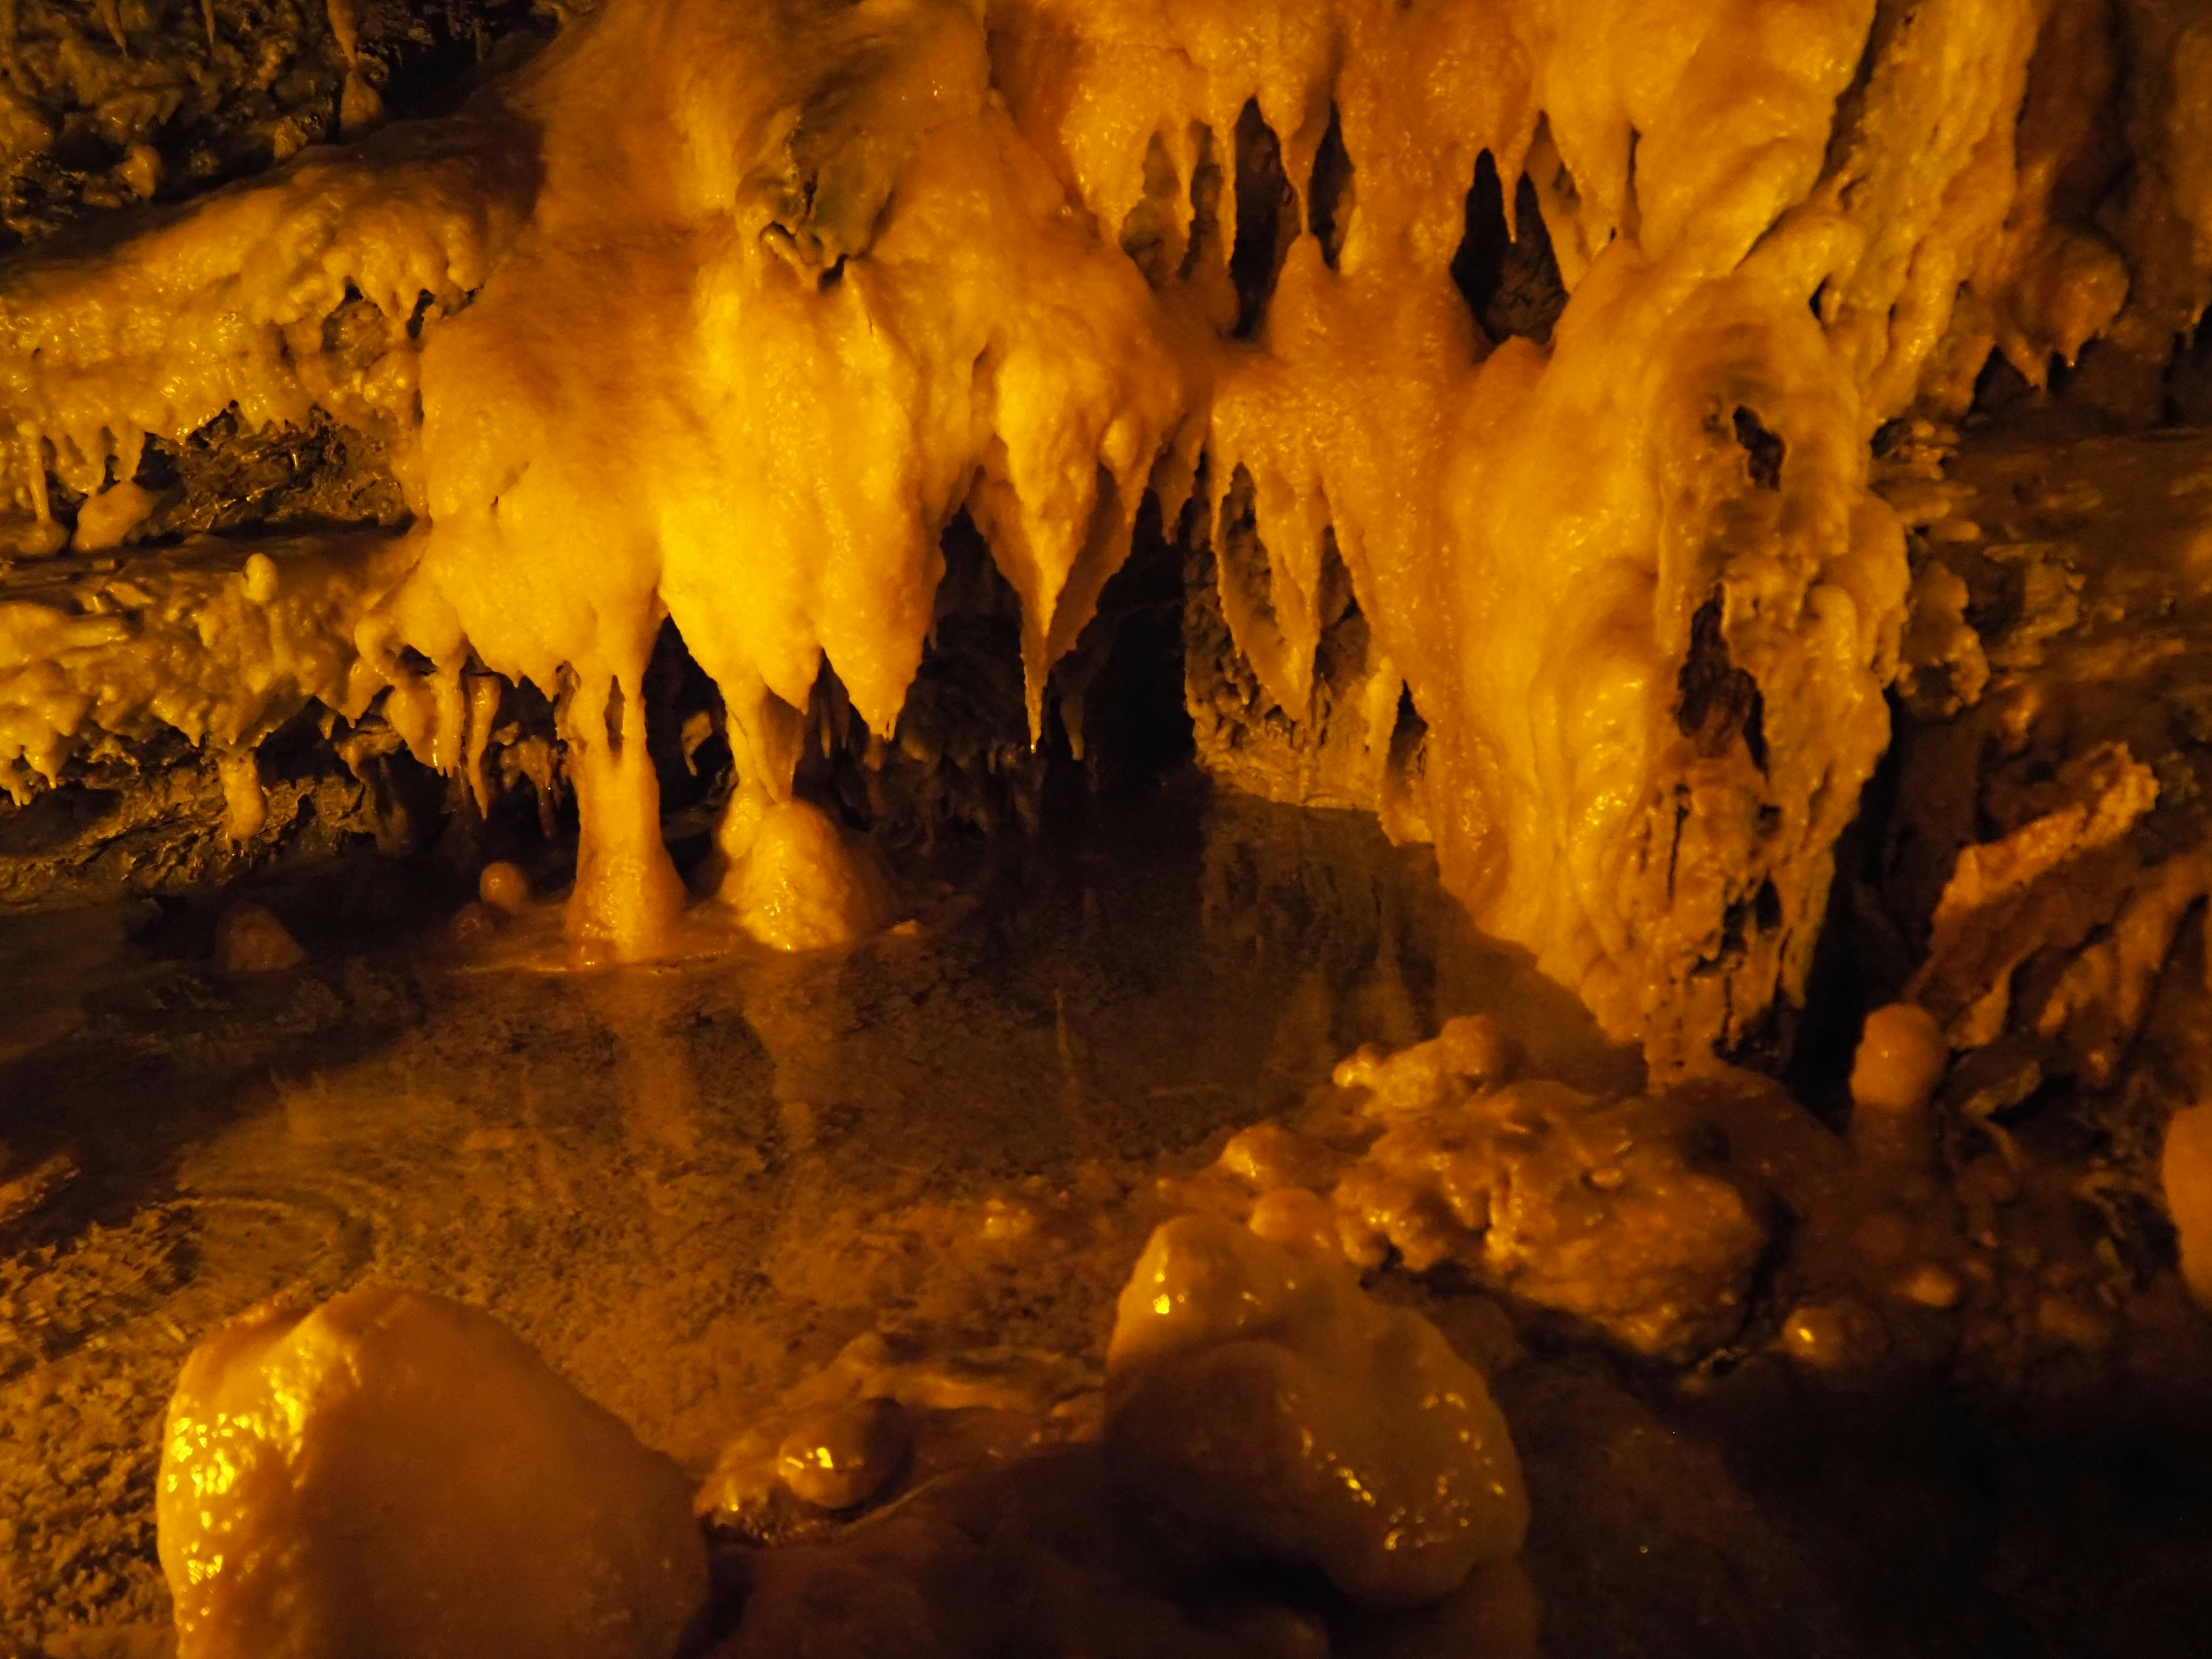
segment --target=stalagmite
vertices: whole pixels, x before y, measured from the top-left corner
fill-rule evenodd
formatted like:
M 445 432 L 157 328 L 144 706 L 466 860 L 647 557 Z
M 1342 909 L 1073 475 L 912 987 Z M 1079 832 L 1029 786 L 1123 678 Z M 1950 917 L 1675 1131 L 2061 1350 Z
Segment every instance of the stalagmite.
M 563 709 L 562 725 L 581 815 L 576 888 L 566 917 L 569 931 L 587 952 L 623 960 L 645 959 L 665 952 L 671 930 L 685 906 L 684 890 L 661 837 L 659 785 L 635 715 L 626 730 L 620 711 L 638 708 L 638 678 L 613 685 L 603 714 L 592 690 L 607 681 L 591 678 Z
M 1927 1163 L 1932 1152 L 1932 1099 L 1949 1060 L 1949 1048 L 1940 1025 L 1923 1007 L 1901 1002 L 1875 1010 L 1866 1019 L 1849 1080 L 1853 1109 L 1850 1127 L 1852 1144 L 1863 1158 L 1903 1168 Z
M 892 902 L 882 876 L 827 815 L 806 802 L 793 800 L 764 807 L 722 884 L 722 896 L 735 912 L 740 926 L 757 940 L 781 951 L 805 951 L 848 945 L 884 927 L 891 921 Z

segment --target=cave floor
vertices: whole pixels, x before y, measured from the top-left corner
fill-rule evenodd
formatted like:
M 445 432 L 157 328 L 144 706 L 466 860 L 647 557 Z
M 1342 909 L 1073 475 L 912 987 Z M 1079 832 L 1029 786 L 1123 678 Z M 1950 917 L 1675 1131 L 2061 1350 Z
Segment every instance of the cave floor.
M 1294 1103 L 1358 1042 L 1409 1042 L 1453 1012 L 1491 1012 L 1529 1048 L 1532 1069 L 1594 1088 L 1633 1087 L 1638 1071 L 1520 956 L 1468 934 L 1422 852 L 1389 849 L 1370 821 L 1175 791 L 1039 850 L 1013 847 L 913 884 L 918 923 L 839 959 L 743 956 L 586 975 L 492 966 L 449 941 L 419 875 L 381 863 L 271 877 L 259 893 L 311 949 L 301 970 L 223 980 L 203 959 L 207 917 L 132 905 L 0 921 L 0 976 L 10 1008 L 0 1069 L 0 1654 L 155 1656 L 170 1646 L 151 1514 L 161 1413 L 178 1364 L 202 1335 L 264 1297 L 315 1298 L 373 1279 L 484 1305 L 696 1475 L 762 1406 L 869 1330 L 938 1347 L 1039 1349 L 1095 1368 L 1158 1173 L 1203 1164 L 1229 1130 Z M 1926 1378 L 1843 1396 L 1760 1361 L 1689 1377 L 1636 1372 L 1601 1354 L 1512 1340 L 1497 1387 L 1527 1465 L 1536 1518 L 1526 1559 L 1553 1655 L 2188 1652 L 2212 1604 L 2212 1562 L 2187 1485 L 2072 1421 L 2046 1437 L 2082 1450 L 2027 1457 Z M 1461 1340 L 1474 1299 L 1398 1283 Z

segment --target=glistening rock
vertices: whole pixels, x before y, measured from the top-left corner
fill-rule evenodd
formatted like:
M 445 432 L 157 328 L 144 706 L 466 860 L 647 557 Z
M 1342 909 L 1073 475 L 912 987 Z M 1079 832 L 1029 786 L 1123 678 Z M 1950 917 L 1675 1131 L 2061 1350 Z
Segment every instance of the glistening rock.
M 707 1559 L 684 1476 L 485 1313 L 439 1297 L 380 1286 L 345 1291 L 309 1313 L 252 1313 L 203 1342 L 187 1361 L 168 1410 L 157 1500 L 159 1549 L 175 1605 L 179 1659 L 670 1659 L 707 1601 Z

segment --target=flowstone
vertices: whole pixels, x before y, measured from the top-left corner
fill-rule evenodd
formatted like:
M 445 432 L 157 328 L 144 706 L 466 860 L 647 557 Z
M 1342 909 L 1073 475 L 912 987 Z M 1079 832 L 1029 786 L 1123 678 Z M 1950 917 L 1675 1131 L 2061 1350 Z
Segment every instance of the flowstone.
M 0 275 L 0 411 L 24 438 L 10 473 L 22 550 L 143 535 L 141 463 L 219 422 L 359 434 L 411 516 L 410 575 L 355 617 L 365 674 L 441 688 L 406 740 L 428 765 L 466 765 L 462 678 L 488 670 L 555 702 L 585 824 L 575 929 L 619 955 L 654 955 L 674 921 L 654 768 L 622 761 L 613 710 L 635 708 L 664 621 L 718 688 L 741 790 L 785 797 L 830 669 L 862 729 L 890 744 L 935 622 L 945 532 L 964 513 L 1016 596 L 1030 733 L 1083 700 L 1065 672 L 1151 501 L 1209 551 L 1245 720 L 1279 723 L 1306 782 L 1378 802 L 1400 834 L 1426 836 L 1478 926 L 1522 944 L 1664 1073 L 1786 1039 L 1827 901 L 1833 848 L 1882 749 L 1909 576 L 1898 515 L 1869 488 L 1868 441 L 1917 400 L 1957 403 L 1993 343 L 2031 364 L 2108 336 L 2107 362 L 2162 360 L 2206 297 L 2212 186 L 2201 163 L 2208 23 L 2173 0 L 2108 9 L 2147 70 L 2124 78 L 2103 6 L 1972 0 L 1917 7 L 1653 0 L 1576 10 L 1330 3 L 1249 28 L 1208 0 L 1148 3 L 611 0 L 449 117 L 392 125 L 159 218 L 117 216 L 88 252 L 24 258 Z M 11 716 L 0 757 L 37 757 L 94 735 L 43 695 Z M 203 740 L 250 745 L 258 732 L 222 720 Z M 355 65 L 338 100 L 368 122 Z

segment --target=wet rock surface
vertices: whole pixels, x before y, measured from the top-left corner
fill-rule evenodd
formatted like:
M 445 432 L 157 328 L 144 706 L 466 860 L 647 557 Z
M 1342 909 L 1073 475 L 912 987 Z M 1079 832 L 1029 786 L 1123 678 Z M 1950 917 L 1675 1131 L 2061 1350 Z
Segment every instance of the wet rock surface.
M 46 916 L 25 951 L 69 968 L 67 996 L 0 1060 L 11 1178 L 69 1166 L 0 1223 L 0 1501 L 10 1522 L 8 1626 L 58 1656 L 93 1638 L 161 1652 L 169 1614 L 152 1550 L 161 1405 L 191 1344 L 264 1297 L 317 1299 L 374 1277 L 483 1306 L 698 1481 L 733 1653 L 777 1651 L 775 1607 L 828 1640 L 823 1609 L 890 1584 L 1031 1586 L 1023 1615 L 1077 1620 L 1103 1561 L 1097 1432 L 1110 1308 L 1157 1218 L 1162 1164 L 1196 1177 L 1238 1131 L 1334 1091 L 1330 1068 L 1364 1042 L 1398 1049 L 1446 1012 L 1487 1006 L 1524 1051 L 1516 1064 L 1597 1096 L 1635 1087 L 1553 987 L 1460 934 L 1428 876 L 1358 823 L 1225 802 L 1204 832 L 1190 815 L 1127 823 L 974 883 L 981 902 L 840 959 L 748 958 L 578 976 L 488 968 L 443 941 L 442 916 L 464 894 L 386 887 L 373 896 L 396 947 L 348 952 L 343 923 L 283 887 L 258 896 L 311 951 L 298 971 L 223 980 L 205 966 L 210 934 L 108 933 L 64 951 Z M 1865 1166 L 1883 1206 L 1852 1196 L 1755 1281 L 1741 1336 L 1698 1366 L 1657 1368 L 1569 1338 L 1539 1309 L 1398 1266 L 1364 1275 L 1368 1295 L 1419 1312 L 1489 1384 L 1519 1449 L 1532 1518 L 1519 1570 L 1420 1613 L 1356 1614 L 1319 1581 L 1265 1592 L 1340 1652 L 1408 1655 L 1540 1620 L 1546 1651 L 1609 1655 L 1900 1654 L 2186 1652 L 2208 1577 L 2197 1515 L 2212 1483 L 2200 1427 L 2207 1329 L 2169 1262 L 2100 1301 L 2094 1237 L 2081 1237 L 2063 1170 L 1899 1176 Z M 915 1435 L 901 1471 L 847 1510 L 777 1498 L 776 1458 L 808 1412 L 895 1399 Z M 1826 1128 L 1808 1142 L 1740 1113 L 1733 1149 L 1783 1200 L 1815 1212 L 1863 1154 Z M 1155 1651 L 1224 1652 L 1235 1612 L 1170 1576 L 1153 1580 Z M 1949 1310 L 1892 1291 L 1917 1261 L 1947 1263 L 1963 1289 Z M 1487 1075 L 1504 1053 L 1459 1029 L 1428 1077 Z M 1790 1336 L 1800 1310 L 1828 1309 L 1855 1349 L 1808 1354 Z M 1285 1238 L 1310 1218 L 1286 1202 L 1258 1221 Z

